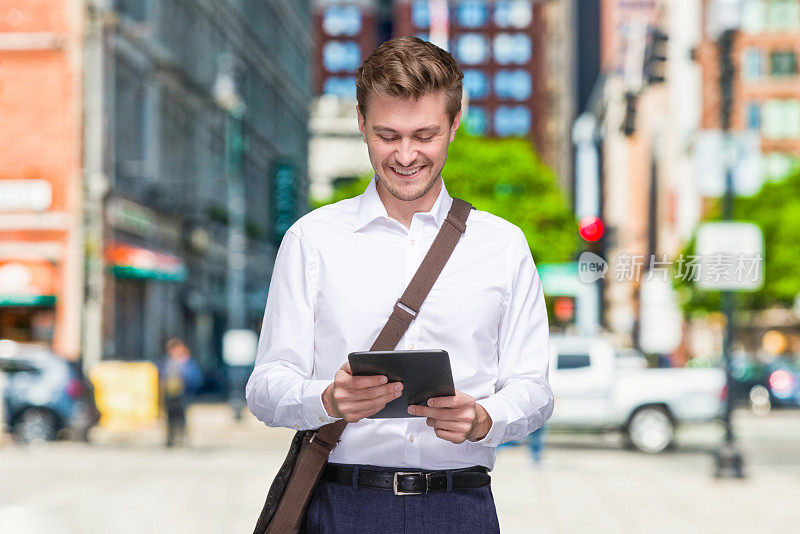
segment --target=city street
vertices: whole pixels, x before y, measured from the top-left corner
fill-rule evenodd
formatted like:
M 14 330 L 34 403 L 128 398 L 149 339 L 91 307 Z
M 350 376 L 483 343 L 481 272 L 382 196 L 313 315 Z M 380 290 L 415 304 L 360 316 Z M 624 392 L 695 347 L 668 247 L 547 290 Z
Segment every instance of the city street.
M 620 449 L 619 437 L 550 433 L 542 464 L 535 467 L 525 447 L 500 448 L 492 483 L 503 532 L 571 533 L 576 532 L 780 532 L 800 523 L 800 426 L 800 411 L 778 411 L 763 417 L 737 412 L 736 421 L 746 461 L 747 480 L 716 480 L 711 476 L 713 464 L 710 454 L 721 435 L 720 428 L 706 426 L 681 430 L 677 449 L 664 455 L 649 456 Z M 128 433 L 94 429 L 91 445 L 65 442 L 29 448 L 20 448 L 6 440 L 0 449 L 0 529 L 3 534 L 72 533 L 206 533 L 251 532 L 269 482 L 284 454 L 291 432 L 265 428 L 249 416 L 238 425 L 225 405 L 196 405 L 191 412 L 191 447 L 168 451 L 161 447 L 162 431 L 158 428 Z

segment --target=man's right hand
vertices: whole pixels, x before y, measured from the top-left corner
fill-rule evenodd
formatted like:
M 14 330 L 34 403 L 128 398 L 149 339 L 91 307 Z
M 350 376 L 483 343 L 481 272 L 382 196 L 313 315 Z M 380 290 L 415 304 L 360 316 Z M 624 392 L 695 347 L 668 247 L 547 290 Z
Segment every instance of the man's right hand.
M 403 385 L 399 382 L 387 383 L 387 377 L 382 375 L 364 376 L 353 376 L 349 362 L 345 362 L 343 366 L 337 372 L 333 382 L 322 393 L 323 404 L 329 416 L 342 418 L 349 423 L 353 423 L 377 413 L 389 402 L 401 396 Z

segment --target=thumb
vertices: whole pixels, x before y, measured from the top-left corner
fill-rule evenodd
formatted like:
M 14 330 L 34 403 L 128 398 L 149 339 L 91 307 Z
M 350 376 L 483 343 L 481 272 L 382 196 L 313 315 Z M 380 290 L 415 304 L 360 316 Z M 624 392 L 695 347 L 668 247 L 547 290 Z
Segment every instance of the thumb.
M 352 373 L 349 361 L 346 361 L 341 368 L 341 369 L 347 373 L 347 374 L 352 375 Z

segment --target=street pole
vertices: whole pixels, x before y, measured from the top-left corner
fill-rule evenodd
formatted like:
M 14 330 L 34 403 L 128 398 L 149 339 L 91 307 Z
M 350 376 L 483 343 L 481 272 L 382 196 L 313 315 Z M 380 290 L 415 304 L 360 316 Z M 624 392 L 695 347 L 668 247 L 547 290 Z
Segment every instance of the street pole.
M 228 233 L 227 242 L 227 332 L 245 328 L 246 318 L 245 290 L 246 286 L 246 238 L 245 234 L 246 214 L 246 202 L 244 181 L 242 172 L 244 147 L 242 131 L 245 106 L 236 90 L 234 57 L 229 54 L 223 54 L 219 59 L 218 71 L 214 91 L 215 102 L 225 111 L 224 123 L 225 139 L 225 180 L 226 184 Z M 241 420 L 245 402 L 244 391 L 247 375 L 247 367 L 225 361 L 228 384 L 228 399 L 236 420 Z
M 104 98 L 104 46 L 103 41 L 105 22 L 107 15 L 107 0 L 94 0 L 86 3 L 87 18 L 84 45 L 84 111 L 83 234 L 85 257 L 85 285 L 82 324 L 82 368 L 87 374 L 102 358 L 103 321 L 104 249 L 104 199 L 108 189 L 108 179 L 104 172 L 104 118 L 103 114 Z
M 246 253 L 245 222 L 245 201 L 242 171 L 242 114 L 240 109 L 228 110 L 226 121 L 226 173 L 228 218 L 227 259 L 228 271 L 227 298 L 228 318 L 227 325 L 229 330 L 238 329 L 245 327 L 246 313 L 245 307 Z
M 734 298 L 732 290 L 722 290 L 723 308 L 726 319 L 723 343 L 723 358 L 726 380 L 726 394 L 723 417 L 725 432 L 724 442 L 716 452 L 716 462 L 715 476 L 719 478 L 743 478 L 743 458 L 737 446 L 732 423 L 733 400 L 731 395 L 732 389 L 731 349 L 734 329 Z M 725 176 L 725 189 L 723 207 L 723 220 L 733 220 L 733 142 L 730 130 L 733 101 L 733 85 L 735 77 L 735 68 L 732 55 L 736 29 L 727 29 L 719 36 L 718 47 L 720 75 L 719 79 L 720 89 L 720 118 L 723 137 Z

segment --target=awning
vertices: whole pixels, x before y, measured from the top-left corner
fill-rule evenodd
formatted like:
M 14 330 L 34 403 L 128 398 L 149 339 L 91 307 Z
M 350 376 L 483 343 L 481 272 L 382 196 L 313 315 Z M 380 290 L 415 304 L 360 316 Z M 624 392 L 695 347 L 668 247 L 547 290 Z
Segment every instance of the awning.
M 184 281 L 187 276 L 187 270 L 183 260 L 171 254 L 126 244 L 118 244 L 108 248 L 107 257 L 111 271 L 117 278 L 159 280 L 164 281 Z
M 0 257 L 0 306 L 53 306 L 56 300 L 58 272 L 55 266 L 46 259 L 36 255 L 20 253 Z

